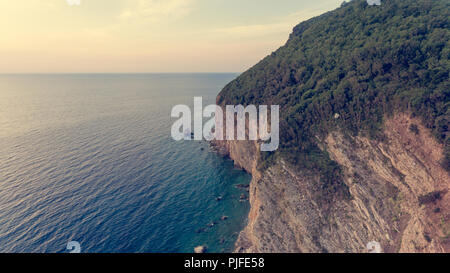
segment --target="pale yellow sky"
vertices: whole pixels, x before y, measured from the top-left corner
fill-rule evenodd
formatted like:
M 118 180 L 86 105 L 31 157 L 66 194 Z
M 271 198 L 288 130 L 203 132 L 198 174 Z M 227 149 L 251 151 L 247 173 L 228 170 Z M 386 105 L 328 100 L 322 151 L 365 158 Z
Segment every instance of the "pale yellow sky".
M 67 0 L 0 0 L 0 73 L 90 73 L 153 72 L 242 72 L 285 43 L 291 30 L 297 23 L 339 6 L 342 0 L 169 0 L 81 0 L 81 5 L 69 5 Z

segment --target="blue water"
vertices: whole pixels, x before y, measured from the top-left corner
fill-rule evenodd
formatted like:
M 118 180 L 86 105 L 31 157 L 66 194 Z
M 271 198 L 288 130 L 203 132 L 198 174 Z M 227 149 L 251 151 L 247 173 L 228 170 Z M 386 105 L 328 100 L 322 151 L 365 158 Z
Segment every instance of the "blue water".
M 235 187 L 236 184 L 249 183 L 250 175 L 234 168 L 232 162 L 219 156 L 210 149 L 208 143 L 191 141 L 176 142 L 170 138 L 170 129 L 174 120 L 170 116 L 171 108 L 177 104 L 193 105 L 193 96 L 202 96 L 205 104 L 214 103 L 216 95 L 225 84 L 234 78 L 235 74 L 144 74 L 140 75 L 0 75 L 0 252 L 66 252 L 67 243 L 74 240 L 80 243 L 82 252 L 192 252 L 195 246 L 206 245 L 209 252 L 231 252 L 239 231 L 245 226 L 249 204 L 238 200 L 243 191 Z M 225 222 L 219 219 L 224 215 L 229 217 Z M 217 196 L 223 196 L 222 202 L 216 201 Z M 206 226 L 215 221 L 215 227 Z

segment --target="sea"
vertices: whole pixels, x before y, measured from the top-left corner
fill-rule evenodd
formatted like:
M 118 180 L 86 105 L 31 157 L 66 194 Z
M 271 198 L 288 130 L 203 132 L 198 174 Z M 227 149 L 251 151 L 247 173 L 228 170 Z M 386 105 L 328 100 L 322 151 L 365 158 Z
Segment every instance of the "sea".
M 171 128 L 176 119 L 171 117 L 172 107 L 179 104 L 193 106 L 193 97 L 202 97 L 204 105 L 213 104 L 219 91 L 239 74 L 22 74 L 18 75 L 0 75 L 0 253 L 67 253 L 74 249 L 67 244 L 74 241 L 80 245 L 78 251 L 84 253 L 193 253 L 195 246 L 206 246 L 209 253 L 232 252 L 239 232 L 245 227 L 250 203 L 239 199 L 246 191 L 237 185 L 250 183 L 250 175 L 235 167 L 232 161 L 219 155 L 205 141 L 174 141 L 171 136 Z

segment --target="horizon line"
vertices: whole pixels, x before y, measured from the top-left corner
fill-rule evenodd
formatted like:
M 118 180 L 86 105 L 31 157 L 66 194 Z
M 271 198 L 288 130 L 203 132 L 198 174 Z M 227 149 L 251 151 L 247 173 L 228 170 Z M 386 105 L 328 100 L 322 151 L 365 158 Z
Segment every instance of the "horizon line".
M 144 75 L 153 74 L 240 74 L 244 72 L 22 72 L 4 73 L 0 72 L 0 75 L 91 75 L 95 74 L 104 75 L 136 75 L 140 74 Z

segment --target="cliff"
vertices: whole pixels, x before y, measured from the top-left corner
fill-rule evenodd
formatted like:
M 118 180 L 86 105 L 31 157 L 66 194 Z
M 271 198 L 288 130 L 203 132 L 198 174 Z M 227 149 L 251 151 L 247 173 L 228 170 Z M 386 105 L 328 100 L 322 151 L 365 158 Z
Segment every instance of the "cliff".
M 236 252 L 367 252 L 366 245 L 372 240 L 380 243 L 384 252 L 450 252 L 450 197 L 448 193 L 450 176 L 439 163 L 443 152 L 443 146 L 434 139 L 427 128 L 422 125 L 420 120 L 402 112 L 387 120 L 383 129 L 385 136 L 383 141 L 372 140 L 361 136 L 353 137 L 336 131 L 329 134 L 323 144 L 332 158 L 344 168 L 344 182 L 348 186 L 351 196 L 349 200 L 334 199 L 331 206 L 323 206 L 322 189 L 318 185 L 319 176 L 310 171 L 299 171 L 282 159 L 263 171 L 257 170 L 258 154 L 256 142 L 244 141 L 227 141 L 217 142 L 239 166 L 251 173 L 253 177 L 250 187 L 250 199 L 251 207 L 247 227 L 242 231 L 236 244 Z M 417 127 L 417 131 L 410 130 L 412 123 Z
M 295 27 L 286 44 L 227 85 L 217 97 L 217 105 L 280 105 L 280 148 L 274 153 L 259 152 L 258 143 L 250 141 L 219 141 L 215 143 L 240 166 L 252 174 L 253 178 L 250 188 L 251 209 L 247 226 L 240 235 L 236 247 L 236 252 L 367 252 L 366 244 L 374 240 L 380 243 L 384 252 L 448 252 L 450 227 L 449 211 L 450 163 L 450 93 L 450 2 L 443 0 L 384 0 L 381 6 L 369 6 L 365 0 L 353 0 L 337 9 L 301 23 Z

